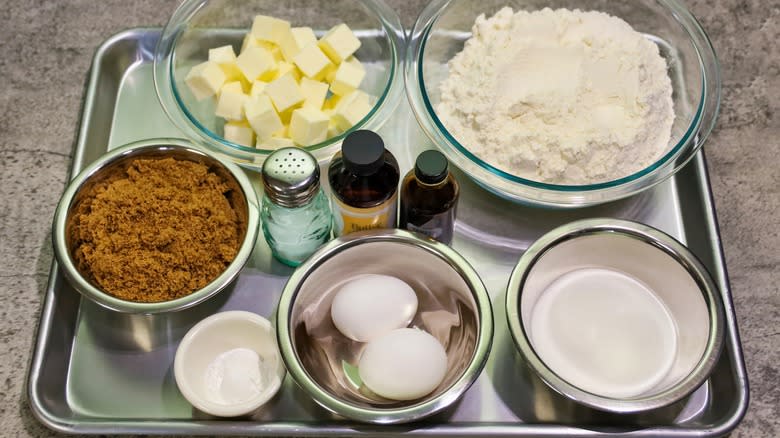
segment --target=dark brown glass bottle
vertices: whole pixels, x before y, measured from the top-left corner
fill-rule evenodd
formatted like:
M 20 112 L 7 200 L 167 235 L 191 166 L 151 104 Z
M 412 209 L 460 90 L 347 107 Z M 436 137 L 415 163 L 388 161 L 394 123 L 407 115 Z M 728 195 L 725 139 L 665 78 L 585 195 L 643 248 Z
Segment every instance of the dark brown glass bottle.
M 399 227 L 427 235 L 446 244 L 451 244 L 454 232 L 454 224 L 459 196 L 459 186 L 453 175 L 449 171 L 447 158 L 441 153 L 434 150 L 422 152 L 417 158 L 414 169 L 407 174 L 403 181 L 401 191 Z
M 332 194 L 332 208 L 334 219 L 333 232 L 337 236 L 352 232 L 380 228 L 392 228 L 396 227 L 397 190 L 400 177 L 399 167 L 394 155 L 385 149 L 384 142 L 378 134 L 367 130 L 359 130 L 351 133 L 344 139 L 341 151 L 336 153 L 332 159 L 328 171 L 328 178 Z

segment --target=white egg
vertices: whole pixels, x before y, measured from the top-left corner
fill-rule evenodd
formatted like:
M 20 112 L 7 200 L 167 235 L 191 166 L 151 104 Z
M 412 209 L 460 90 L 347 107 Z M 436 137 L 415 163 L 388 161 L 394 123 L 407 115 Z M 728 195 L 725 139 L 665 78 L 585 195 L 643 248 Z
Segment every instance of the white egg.
M 345 336 L 353 340 L 361 342 L 367 342 L 392 330 L 408 326 L 416 313 L 418 302 L 415 292 L 407 283 L 395 277 L 383 275 L 368 274 L 354 279 L 343 285 L 334 298 L 331 307 L 331 318 L 337 329 Z
M 361 356 L 358 367 L 360 377 L 365 385 L 373 392 L 385 398 L 396 400 L 412 400 L 422 397 L 434 390 L 442 382 L 447 370 L 447 358 L 445 350 L 436 338 L 424 331 L 411 328 L 404 328 L 394 330 L 383 336 L 368 343 Z

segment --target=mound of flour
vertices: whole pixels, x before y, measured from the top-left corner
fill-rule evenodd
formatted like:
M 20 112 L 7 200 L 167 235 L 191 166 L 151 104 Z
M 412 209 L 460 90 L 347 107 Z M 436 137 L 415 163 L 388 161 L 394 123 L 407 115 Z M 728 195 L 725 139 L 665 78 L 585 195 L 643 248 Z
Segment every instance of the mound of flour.
M 507 6 L 488 19 L 483 14 L 477 18 L 464 49 L 449 62 L 449 76 L 441 85 L 441 99 L 436 111 L 449 131 L 475 154 L 487 162 L 509 173 L 533 180 L 557 184 L 587 184 L 607 181 L 629 175 L 651 164 L 667 150 L 674 118 L 671 82 L 667 73 L 667 66 L 656 45 L 631 28 L 625 21 L 604 13 L 562 9 L 515 13 Z

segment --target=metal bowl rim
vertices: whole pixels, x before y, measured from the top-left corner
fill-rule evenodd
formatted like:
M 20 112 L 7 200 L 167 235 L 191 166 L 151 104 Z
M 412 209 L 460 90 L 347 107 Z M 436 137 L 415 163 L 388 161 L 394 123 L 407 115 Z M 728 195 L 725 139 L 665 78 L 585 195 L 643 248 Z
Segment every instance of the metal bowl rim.
M 84 168 L 67 186 L 57 206 L 53 223 L 52 235 L 54 252 L 59 265 L 72 286 L 83 295 L 105 308 L 124 313 L 152 314 L 186 309 L 206 300 L 222 290 L 236 278 L 248 259 L 254 247 L 258 232 L 259 214 L 257 196 L 247 176 L 238 166 L 196 146 L 188 140 L 173 138 L 157 138 L 134 142 L 121 146 L 106 153 Z M 93 285 L 83 277 L 76 267 L 68 250 L 65 232 L 69 210 L 75 196 L 89 179 L 114 162 L 129 156 L 142 155 L 146 152 L 174 150 L 205 157 L 222 165 L 236 180 L 244 194 L 247 204 L 247 227 L 244 239 L 235 258 L 222 273 L 203 288 L 183 297 L 168 301 L 152 303 L 133 302 L 113 297 Z
M 414 233 L 397 229 L 384 229 L 350 234 L 331 241 L 316 252 L 294 272 L 286 284 L 281 296 L 276 317 L 278 344 L 290 377 L 319 404 L 331 412 L 359 421 L 378 424 L 398 424 L 417 420 L 437 413 L 457 400 L 478 378 L 487 360 L 492 345 L 493 331 L 493 313 L 489 295 L 481 279 L 471 265 L 453 249 L 444 244 Z M 421 403 L 401 408 L 384 409 L 362 407 L 339 399 L 317 384 L 301 364 L 292 341 L 290 326 L 293 306 L 301 286 L 312 272 L 334 255 L 358 245 L 377 242 L 390 242 L 411 245 L 429 252 L 446 262 L 467 284 L 477 307 L 476 311 L 479 321 L 477 344 L 467 367 L 451 386 L 439 395 Z
M 717 292 L 718 288 L 708 271 L 693 253 L 671 236 L 651 226 L 631 221 L 608 218 L 597 218 L 575 221 L 551 230 L 531 245 L 518 262 L 511 274 L 506 293 L 506 316 L 511 335 L 516 347 L 530 368 L 554 391 L 574 401 L 593 408 L 614 413 L 636 413 L 668 406 L 687 396 L 705 382 L 717 361 L 723 346 L 725 316 L 723 304 Z M 527 276 L 533 266 L 546 252 L 562 242 L 588 235 L 606 234 L 614 233 L 640 240 L 664 252 L 680 264 L 698 285 L 707 306 L 707 312 L 710 320 L 708 341 L 700 359 L 692 371 L 684 378 L 671 387 L 655 395 L 628 399 L 620 399 L 601 396 L 580 389 L 561 378 L 545 365 L 531 345 L 525 334 L 519 310 L 520 300 Z

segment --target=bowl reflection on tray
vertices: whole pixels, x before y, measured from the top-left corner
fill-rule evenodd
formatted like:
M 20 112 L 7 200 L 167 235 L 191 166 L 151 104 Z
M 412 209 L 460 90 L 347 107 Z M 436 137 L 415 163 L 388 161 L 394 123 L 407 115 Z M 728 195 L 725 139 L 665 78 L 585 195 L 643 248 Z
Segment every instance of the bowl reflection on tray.
M 281 351 L 291 375 L 316 401 L 331 411 L 356 420 L 377 423 L 398 423 L 416 420 L 442 410 L 463 394 L 478 376 L 486 360 L 492 337 L 492 313 L 487 292 L 474 271 L 463 259 L 446 246 L 399 230 L 378 230 L 374 232 L 352 234 L 336 240 L 317 252 L 294 273 L 283 292 L 277 317 L 277 329 Z M 356 276 L 367 273 L 394 276 L 409 284 L 416 292 L 419 303 L 417 313 L 410 324 L 433 335 L 445 348 L 449 366 L 444 379 L 433 392 L 419 399 L 408 401 L 397 401 L 382 398 L 356 385 L 350 375 L 360 356 L 365 345 L 346 338 L 335 328 L 330 315 L 330 306 L 335 294 L 345 282 Z

